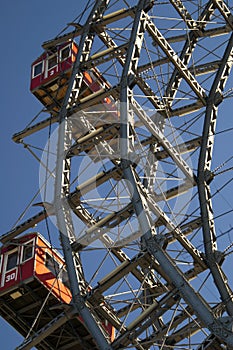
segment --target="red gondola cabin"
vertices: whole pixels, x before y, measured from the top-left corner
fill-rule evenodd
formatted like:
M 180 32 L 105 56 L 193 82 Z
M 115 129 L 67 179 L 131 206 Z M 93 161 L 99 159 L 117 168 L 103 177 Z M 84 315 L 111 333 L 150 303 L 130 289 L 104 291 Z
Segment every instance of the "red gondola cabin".
M 25 337 L 31 329 L 36 328 L 32 331 L 39 331 L 50 322 L 55 320 L 61 314 L 62 310 L 66 310 L 72 299 L 69 287 L 67 273 L 64 267 L 64 261 L 60 254 L 50 246 L 50 245 L 39 233 L 31 233 L 14 240 L 9 243 L 1 247 L 0 264 L 0 315 Z M 64 332 L 65 336 L 61 340 L 59 349 L 63 347 L 70 350 L 83 350 L 83 344 L 77 339 L 86 338 L 87 348 L 97 349 L 89 333 L 80 317 L 74 317 L 68 321 L 55 331 L 37 344 L 37 348 L 41 350 L 52 348 L 57 349 L 56 344 L 59 332 Z M 103 326 L 107 335 L 113 340 L 114 336 L 114 329 L 112 325 L 105 320 L 102 319 Z
M 68 287 L 66 286 L 67 274 L 64 268 L 64 262 L 61 256 L 49 246 L 48 242 L 38 233 L 33 233 L 16 240 L 12 244 L 1 247 L 1 263 L 0 278 L 1 282 L 0 289 L 0 296 L 6 291 L 8 292 L 13 288 L 22 283 L 28 283 L 33 279 L 37 279 L 57 297 L 66 303 L 69 303 L 71 299 L 71 294 Z M 17 298 L 17 292 L 15 296 Z
M 69 42 L 56 47 L 54 50 L 44 52 L 32 65 L 31 78 L 31 84 L 30 88 L 32 92 L 35 92 L 38 88 L 54 81 L 59 76 L 68 72 L 70 72 L 78 50 L 77 45 L 73 42 Z M 53 91 L 57 88 L 55 83 L 52 87 Z
M 32 63 L 31 74 L 31 91 L 42 104 L 55 116 L 59 113 L 64 98 L 66 93 L 73 66 L 78 51 L 78 47 L 74 41 L 70 41 L 56 46 L 49 50 L 44 52 L 41 56 Z M 116 139 L 118 135 L 119 127 L 119 123 L 117 107 L 114 98 L 106 92 L 112 87 L 110 85 L 97 68 L 93 67 L 83 72 L 83 81 L 78 96 L 75 96 L 73 103 L 77 105 L 83 104 L 86 113 L 85 118 L 87 118 L 91 126 L 90 130 L 87 128 L 86 124 L 79 120 L 79 117 L 76 118 L 72 128 L 74 140 L 84 136 L 91 130 L 101 128 L 105 129 L 102 132 L 107 128 L 109 129 L 106 138 L 115 151 L 118 146 Z M 93 161 L 96 161 L 98 153 L 95 149 L 94 144 L 90 143 L 89 147 L 84 149 L 88 154 L 93 156 Z
M 47 51 L 46 51 L 32 63 L 31 72 L 31 79 L 30 90 L 41 102 L 45 106 L 49 109 L 58 112 L 67 89 L 69 78 L 70 78 L 73 66 L 78 50 L 77 44 L 73 41 L 69 41 L 60 45 L 58 45 Z M 100 90 L 103 88 L 111 88 L 107 82 L 96 68 L 92 68 L 89 70 L 84 72 L 84 78 L 78 100 L 91 95 L 91 94 Z M 114 101 L 107 97 L 102 102 L 110 104 Z

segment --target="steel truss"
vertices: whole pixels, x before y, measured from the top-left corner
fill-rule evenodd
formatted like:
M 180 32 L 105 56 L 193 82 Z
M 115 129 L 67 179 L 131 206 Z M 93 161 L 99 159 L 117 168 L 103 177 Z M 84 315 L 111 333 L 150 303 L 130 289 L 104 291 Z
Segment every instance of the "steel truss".
M 69 276 L 73 302 L 68 311 L 69 318 L 81 315 L 99 349 L 233 349 L 232 317 L 233 313 L 232 291 L 222 265 L 225 258 L 224 251 L 218 248 L 218 235 L 215 228 L 215 215 L 212 203 L 214 182 L 219 186 L 212 167 L 212 158 L 218 112 L 224 101 L 224 89 L 229 79 L 233 60 L 233 25 L 232 8 L 223 0 L 195 1 L 155 1 L 151 0 L 125 1 L 97 0 L 84 24 L 72 23 L 74 30 L 43 44 L 43 48 L 48 49 L 66 40 L 76 38 L 79 50 L 64 100 L 59 113 L 52 111 L 50 117 L 14 135 L 13 139 L 18 142 L 51 124 L 59 123 L 55 179 L 54 202 L 46 205 L 47 211 L 42 211 L 1 237 L 3 244 L 51 215 L 55 216 Z M 80 99 L 79 94 L 85 71 L 96 67 L 105 79 L 101 90 Z M 21 345 L 20 349 L 27 349 L 38 344 L 67 320 L 62 312 L 57 318 Z M 104 318 L 115 327 L 115 340 L 110 342 L 100 322 Z

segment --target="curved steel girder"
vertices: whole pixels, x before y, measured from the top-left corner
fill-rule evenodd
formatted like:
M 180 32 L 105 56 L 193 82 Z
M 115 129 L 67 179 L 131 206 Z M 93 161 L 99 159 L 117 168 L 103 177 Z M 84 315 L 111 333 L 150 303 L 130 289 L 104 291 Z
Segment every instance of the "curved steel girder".
M 138 7 L 135 17 L 130 39 L 131 44 L 128 49 L 124 68 L 122 73 L 120 98 L 121 104 L 121 162 L 124 176 L 130 184 L 129 189 L 136 214 L 137 214 L 140 227 L 143 234 L 143 241 L 145 246 L 148 250 L 157 260 L 163 268 L 165 272 L 173 281 L 173 283 L 188 304 L 195 309 L 195 311 L 201 321 L 207 327 L 217 336 L 222 338 L 229 346 L 233 347 L 233 333 L 229 330 L 225 328 L 222 322 L 214 317 L 208 306 L 204 301 L 193 289 L 181 272 L 168 255 L 161 247 L 155 232 L 151 225 L 148 202 L 139 189 L 135 174 L 130 161 L 130 128 L 129 101 L 131 94 L 129 87 L 128 77 L 131 72 L 132 66 L 136 66 L 134 45 L 139 28 L 144 28 L 140 21 L 142 8 Z M 155 26 L 150 23 L 147 27 L 154 39 L 159 40 L 155 33 L 157 33 Z M 203 90 L 194 83 L 196 91 L 199 97 L 203 99 Z M 165 52 L 169 54 L 170 48 L 165 41 L 161 37 L 161 41 L 164 47 Z M 189 80 L 184 71 L 184 77 Z M 137 57 L 138 55 L 138 50 L 142 48 L 137 47 Z M 144 1 L 140 1 L 139 4 L 142 5 Z M 225 333 L 221 331 L 224 328 Z
M 217 287 L 219 290 L 222 300 L 226 303 L 229 314 L 233 317 L 233 300 L 232 291 L 228 284 L 223 272 L 217 261 L 216 256 L 217 247 L 215 230 L 213 213 L 210 188 L 209 184 L 210 180 L 212 155 L 214 144 L 214 137 L 217 118 L 217 112 L 219 103 L 221 103 L 223 90 L 230 72 L 233 62 L 233 34 L 232 34 L 227 46 L 220 66 L 217 73 L 209 94 L 202 136 L 202 140 L 198 168 L 198 188 L 201 213 L 203 224 L 203 235 L 207 262 L 211 271 Z
M 141 191 L 143 194 L 143 190 L 142 192 L 141 190 L 138 185 L 138 189 L 140 193 Z M 137 179 L 134 181 L 137 183 Z M 215 69 L 216 69 L 216 68 L 215 67 Z M 137 185 L 138 184 L 136 184 L 136 185 Z M 133 274 L 133 271 L 132 272 Z

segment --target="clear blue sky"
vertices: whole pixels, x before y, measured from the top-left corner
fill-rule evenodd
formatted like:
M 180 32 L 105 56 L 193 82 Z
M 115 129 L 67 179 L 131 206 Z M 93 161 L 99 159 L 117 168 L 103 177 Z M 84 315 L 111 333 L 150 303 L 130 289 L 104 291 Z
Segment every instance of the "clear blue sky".
M 54 37 L 70 22 L 79 15 L 80 11 L 84 8 L 86 1 L 71 0 L 67 1 L 56 0 L 42 0 L 38 1 L 26 0 L 10 0 L 1 3 L 0 19 L 1 33 L 1 90 L 1 135 L 0 140 L 1 162 L 1 211 L 0 234 L 4 233 L 10 229 L 32 197 L 38 186 L 38 165 L 21 146 L 14 143 L 11 138 L 14 133 L 22 130 L 33 116 L 43 107 L 29 91 L 30 75 L 30 64 L 42 53 L 41 44 L 45 41 Z M 0 318 L 0 336 L 1 342 L 0 349 L 5 350 L 12 350 L 21 343 L 22 338 Z

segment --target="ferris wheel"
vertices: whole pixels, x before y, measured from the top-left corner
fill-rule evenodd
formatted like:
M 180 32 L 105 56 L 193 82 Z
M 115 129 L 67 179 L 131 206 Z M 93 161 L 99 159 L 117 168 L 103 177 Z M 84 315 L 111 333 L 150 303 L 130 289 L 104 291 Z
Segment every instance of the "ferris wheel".
M 233 7 L 230 1 L 216 0 L 181 1 L 155 0 L 99 0 L 88 1 L 82 15 L 54 39 L 44 42 L 42 55 L 32 63 L 31 90 L 43 105 L 42 118 L 13 136 L 14 141 L 22 144 L 30 150 L 27 140 L 42 132 L 47 132 L 47 143 L 40 156 L 40 189 L 42 210 L 1 237 L 1 315 L 5 318 L 17 311 L 18 318 L 10 318 L 9 322 L 24 335 L 25 340 L 17 349 L 30 349 L 34 346 L 39 349 L 157 349 L 161 350 L 184 349 L 233 349 L 232 243 L 230 238 L 232 210 L 232 130 L 230 98 L 232 94 L 233 34 Z M 52 221 L 54 234 L 61 245 L 62 256 L 52 246 L 51 234 L 45 239 L 31 228 L 44 221 L 48 232 Z M 26 300 L 30 300 L 34 308 L 28 307 Z

